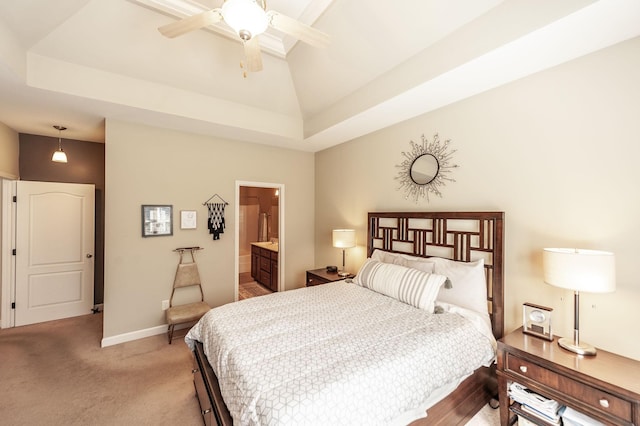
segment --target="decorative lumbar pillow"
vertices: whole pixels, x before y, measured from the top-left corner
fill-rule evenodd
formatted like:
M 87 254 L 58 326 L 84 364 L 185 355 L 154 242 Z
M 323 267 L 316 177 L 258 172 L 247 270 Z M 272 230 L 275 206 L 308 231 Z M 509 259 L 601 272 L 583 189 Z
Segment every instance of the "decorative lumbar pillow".
M 428 259 L 435 263 L 434 273 L 446 276 L 451 282 L 454 288 L 445 290 L 441 290 L 437 296 L 436 300 L 443 302 L 457 305 L 461 307 L 475 311 L 482 314 L 488 314 L 486 277 L 484 267 L 484 260 L 481 259 L 473 262 L 460 262 L 442 258 L 432 257 Z
M 367 259 L 352 282 L 418 308 L 433 312 L 436 297 L 441 287 L 445 281 L 447 277 L 421 271 L 416 269 L 393 264 L 380 262 L 372 259 Z

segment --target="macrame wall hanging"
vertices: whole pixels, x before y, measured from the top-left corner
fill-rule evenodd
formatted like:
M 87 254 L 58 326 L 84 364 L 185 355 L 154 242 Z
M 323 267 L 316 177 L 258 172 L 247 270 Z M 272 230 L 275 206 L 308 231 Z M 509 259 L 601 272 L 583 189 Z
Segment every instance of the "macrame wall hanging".
M 213 240 L 220 240 L 220 234 L 224 233 L 225 223 L 225 206 L 229 204 L 221 197 L 217 194 L 215 194 L 202 204 L 207 207 L 208 215 L 207 225 L 209 232 L 213 236 Z M 219 198 L 222 202 L 215 203 L 209 202 L 215 197 Z

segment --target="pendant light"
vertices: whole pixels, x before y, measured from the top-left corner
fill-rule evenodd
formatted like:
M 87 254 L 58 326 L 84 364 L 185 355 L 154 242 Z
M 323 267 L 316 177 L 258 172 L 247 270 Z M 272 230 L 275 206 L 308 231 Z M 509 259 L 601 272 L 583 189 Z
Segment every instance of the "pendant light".
M 61 146 L 61 131 L 66 130 L 67 128 L 63 126 L 55 125 L 53 127 L 58 130 L 59 135 L 58 146 L 58 150 L 57 150 L 53 153 L 52 160 L 53 162 L 66 163 L 67 163 L 67 156 L 65 152 L 63 150 Z

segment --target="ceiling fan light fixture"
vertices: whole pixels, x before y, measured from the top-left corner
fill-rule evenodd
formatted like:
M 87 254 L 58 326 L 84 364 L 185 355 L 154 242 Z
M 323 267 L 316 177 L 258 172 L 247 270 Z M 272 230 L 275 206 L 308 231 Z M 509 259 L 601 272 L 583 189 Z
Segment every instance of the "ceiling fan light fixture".
M 55 125 L 53 127 L 58 130 L 59 135 L 58 142 L 58 150 L 55 151 L 52 156 L 52 161 L 55 162 L 63 163 L 67 163 L 67 156 L 65 152 L 63 150 L 61 146 L 61 131 L 66 130 L 67 128 L 63 126 Z
M 221 13 L 225 22 L 238 34 L 240 38 L 246 41 L 266 31 L 269 21 L 265 9 L 258 4 L 255 0 L 226 0 L 222 6 Z

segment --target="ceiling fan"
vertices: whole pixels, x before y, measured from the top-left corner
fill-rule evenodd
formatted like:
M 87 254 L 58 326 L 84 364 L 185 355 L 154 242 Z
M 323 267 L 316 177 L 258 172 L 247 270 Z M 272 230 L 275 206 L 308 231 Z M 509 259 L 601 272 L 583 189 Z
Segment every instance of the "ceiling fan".
M 274 10 L 266 10 L 266 0 L 225 0 L 221 8 L 216 8 L 190 16 L 158 28 L 161 34 L 169 38 L 173 38 L 189 32 L 222 22 L 230 26 L 243 42 L 248 71 L 255 72 L 263 70 L 261 53 L 258 36 L 267 30 L 269 26 L 283 33 L 294 37 L 301 41 L 316 47 L 326 47 L 329 42 L 329 36 L 325 33 L 284 15 Z

